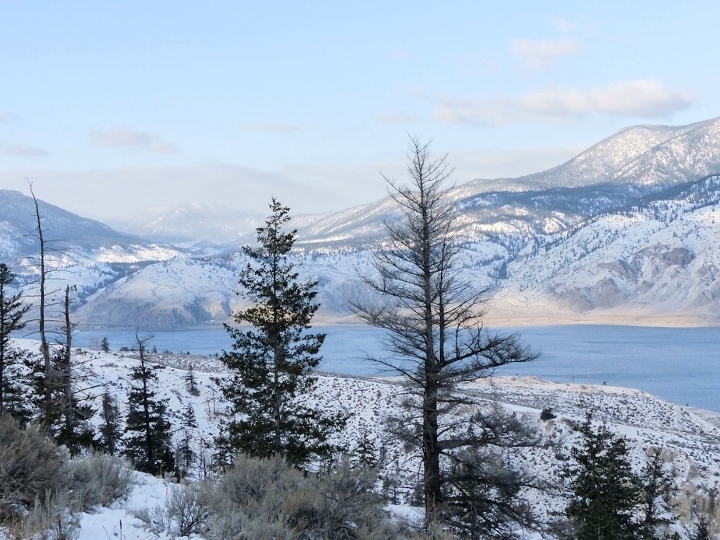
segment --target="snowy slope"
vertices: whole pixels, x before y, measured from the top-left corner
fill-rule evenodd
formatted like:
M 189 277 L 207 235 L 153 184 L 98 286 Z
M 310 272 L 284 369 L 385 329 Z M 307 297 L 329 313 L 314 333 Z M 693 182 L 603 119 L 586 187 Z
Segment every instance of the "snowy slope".
M 461 391 L 476 397 L 479 408 L 496 401 L 539 430 L 548 447 L 508 452 L 505 458 L 532 472 L 539 482 L 558 482 L 563 462 L 559 457 L 577 441 L 572 425 L 583 420 L 587 411 L 593 411 L 595 419 L 608 425 L 614 433 L 627 437 L 635 469 L 640 469 L 648 453 L 660 451 L 673 480 L 674 494 L 672 511 L 679 520 L 675 528 L 683 539 L 689 538 L 687 524 L 697 520 L 696 512 L 720 512 L 720 506 L 715 505 L 720 482 L 720 414 L 677 406 L 637 390 L 615 387 L 550 383 L 533 378 L 493 377 L 465 384 Z M 392 379 L 365 379 L 321 375 L 317 390 L 309 402 L 328 411 L 343 411 L 349 415 L 347 427 L 335 440 L 351 453 L 364 435 L 372 442 L 379 455 L 381 447 L 385 456 L 382 472 L 396 479 L 399 503 L 406 505 L 421 471 L 419 455 L 399 441 L 386 428 L 385 419 L 400 412 L 404 393 L 402 385 Z M 203 465 L 213 452 L 212 441 L 225 406 L 210 377 L 222 377 L 222 368 L 216 358 L 158 354 L 150 357 L 159 378 L 158 395 L 167 403 L 176 438 L 182 437 L 181 412 L 191 405 L 198 419 L 198 427 L 190 430 L 197 458 L 190 472 L 190 478 L 201 476 Z M 124 538 L 168 538 L 151 532 L 134 514 L 137 510 L 162 506 L 173 485 L 141 474 L 142 482 L 127 500 L 82 516 L 80 540 L 88 540 L 118 533 L 121 520 Z M 138 362 L 133 353 L 106 353 L 79 350 L 75 352 L 79 371 L 89 386 L 99 385 L 92 391 L 99 393 L 106 389 L 117 398 L 124 415 L 130 368 Z M 565 503 L 562 495 L 550 490 L 534 490 L 521 493 L 540 515 L 562 510 Z M 191 395 L 186 384 L 187 369 L 192 364 L 200 395 Z M 540 410 L 550 407 L 558 417 L 553 420 L 540 421 Z M 32 342 L 22 341 L 22 345 L 33 346 Z M 471 408 L 457 414 L 470 414 Z

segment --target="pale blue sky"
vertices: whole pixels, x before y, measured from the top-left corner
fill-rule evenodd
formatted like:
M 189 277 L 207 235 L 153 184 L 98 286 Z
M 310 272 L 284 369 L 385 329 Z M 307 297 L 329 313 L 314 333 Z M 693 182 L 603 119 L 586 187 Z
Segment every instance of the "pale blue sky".
M 716 1 L 490 2 L 473 1 L 251 2 L 183 1 L 64 2 L 0 0 L 0 188 L 27 190 L 26 177 L 33 181 L 38 197 L 89 217 L 101 219 L 136 213 L 150 206 L 205 201 L 264 212 L 272 194 L 298 213 L 331 211 L 375 200 L 386 193 L 380 171 L 402 178 L 408 133 L 433 140 L 436 153 L 448 153 L 456 168 L 455 181 L 522 175 L 553 166 L 624 127 L 640 123 L 682 125 L 720 115 L 720 47 L 717 34 L 720 6 Z

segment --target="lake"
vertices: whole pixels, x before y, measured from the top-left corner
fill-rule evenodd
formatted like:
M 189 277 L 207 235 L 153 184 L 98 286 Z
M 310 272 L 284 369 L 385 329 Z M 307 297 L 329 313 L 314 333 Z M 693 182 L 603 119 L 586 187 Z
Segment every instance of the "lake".
M 550 381 L 601 384 L 639 388 L 675 403 L 720 411 L 720 328 L 712 327 L 690 328 L 669 328 L 602 325 L 538 326 L 504 330 L 521 332 L 523 342 L 542 353 L 540 358 L 530 363 L 504 366 L 494 372 L 499 375 L 532 375 Z M 314 331 L 327 333 L 327 338 L 322 349 L 323 359 L 320 369 L 327 372 L 360 376 L 388 375 L 379 366 L 365 360 L 366 353 L 378 354 L 382 352 L 382 331 L 361 325 L 315 326 Z M 140 337 L 153 336 L 148 343 L 159 351 L 208 355 L 231 349 L 232 341 L 223 327 L 201 327 L 168 331 L 140 332 Z M 98 349 L 101 338 L 107 337 L 112 350 L 136 345 L 134 330 L 108 329 L 79 331 L 74 336 L 74 345 Z

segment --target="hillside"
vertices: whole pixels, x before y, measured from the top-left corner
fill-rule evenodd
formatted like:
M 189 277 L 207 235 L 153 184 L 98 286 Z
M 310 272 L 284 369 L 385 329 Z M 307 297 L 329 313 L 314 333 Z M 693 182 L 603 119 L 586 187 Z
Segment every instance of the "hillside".
M 634 469 L 639 470 L 648 452 L 661 451 L 667 469 L 672 475 L 673 497 L 669 508 L 681 539 L 687 539 L 699 512 L 717 512 L 715 501 L 720 485 L 720 419 L 717 414 L 680 407 L 640 391 L 616 387 L 549 383 L 532 378 L 494 377 L 467 383 L 461 391 L 476 397 L 480 410 L 496 402 L 540 433 L 547 446 L 507 453 L 505 458 L 533 473 L 539 485 L 560 483 L 561 456 L 578 440 L 571 426 L 582 421 L 587 411 L 593 411 L 596 419 L 628 439 Z M 312 403 L 324 409 L 349 413 L 349 423 L 336 440 L 351 454 L 363 435 L 371 442 L 378 456 L 383 455 L 381 474 L 393 479 L 395 501 L 405 508 L 404 513 L 412 512 L 408 505 L 419 478 L 419 455 L 394 437 L 384 424 L 387 418 L 400 412 L 404 391 L 394 379 L 364 379 L 321 375 Z M 167 402 L 177 438 L 181 435 L 181 412 L 191 405 L 198 419 L 198 426 L 191 434 L 197 458 L 190 478 L 200 476 L 201 456 L 208 460 L 218 420 L 222 417 L 223 405 L 210 378 L 222 369 L 215 358 L 157 354 L 151 358 L 159 378 L 158 395 Z M 147 477 L 129 500 L 91 514 L 83 514 L 81 540 L 102 527 L 111 535 L 118 531 L 119 520 L 124 523 L 123 536 L 129 538 L 167 538 L 150 530 L 133 513 L 141 507 L 161 506 L 170 489 L 160 481 Z M 79 367 L 86 380 L 116 396 L 124 412 L 129 370 L 135 361 L 132 353 L 103 353 L 96 351 L 76 351 Z M 541 488 L 520 493 L 540 516 L 550 517 L 551 511 L 561 511 L 565 503 L 560 491 Z M 188 393 L 185 376 L 191 363 L 199 386 L 199 396 Z M 551 407 L 557 418 L 545 421 L 540 419 L 540 411 Z

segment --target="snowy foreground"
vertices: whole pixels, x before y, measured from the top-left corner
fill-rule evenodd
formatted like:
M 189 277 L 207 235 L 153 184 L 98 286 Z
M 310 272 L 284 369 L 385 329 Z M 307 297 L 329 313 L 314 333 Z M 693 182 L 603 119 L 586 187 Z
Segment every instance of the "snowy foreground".
M 671 505 L 679 520 L 674 529 L 685 539 L 697 521 L 697 512 L 710 513 L 719 506 L 714 499 L 720 491 L 720 414 L 674 405 L 641 391 L 618 387 L 552 383 L 529 377 L 493 377 L 466 384 L 462 390 L 476 396 L 480 403 L 498 402 L 538 429 L 544 440 L 554 446 L 506 456 L 507 460 L 531 470 L 540 481 L 557 482 L 562 463 L 558 456 L 569 449 L 576 439 L 572 424 L 583 421 L 588 411 L 618 434 L 627 437 L 634 465 L 639 472 L 648 454 L 660 449 L 677 491 Z M 393 474 L 397 481 L 393 490 L 396 504 L 390 508 L 399 515 L 420 517 L 409 503 L 412 489 L 419 479 L 420 461 L 414 450 L 397 441 L 386 431 L 384 419 L 399 411 L 404 391 L 397 379 L 367 379 L 322 375 L 313 399 L 317 407 L 349 413 L 347 428 L 337 437 L 342 446 L 352 453 L 362 438 L 370 441 L 383 459 L 384 470 Z M 211 377 L 222 377 L 221 364 L 213 357 L 150 355 L 160 382 L 156 392 L 167 402 L 178 440 L 182 436 L 181 417 L 189 405 L 193 407 L 198 425 L 191 434 L 197 458 L 189 474 L 190 479 L 202 478 L 204 461 L 213 453 L 212 443 L 223 408 L 221 398 Z M 146 523 L 134 516 L 164 506 L 166 499 L 177 484 L 138 473 L 138 484 L 127 499 L 81 516 L 80 540 L 172 538 L 168 532 L 154 533 Z M 137 362 L 132 353 L 107 353 L 77 350 L 76 360 L 90 387 L 108 388 L 124 412 L 131 367 Z M 523 494 L 540 514 L 547 516 L 563 510 L 565 503 L 561 494 L 540 490 Z M 192 366 L 199 394 L 192 396 L 187 387 L 188 367 Z M 540 411 L 550 407 L 557 418 L 546 421 L 540 420 Z

